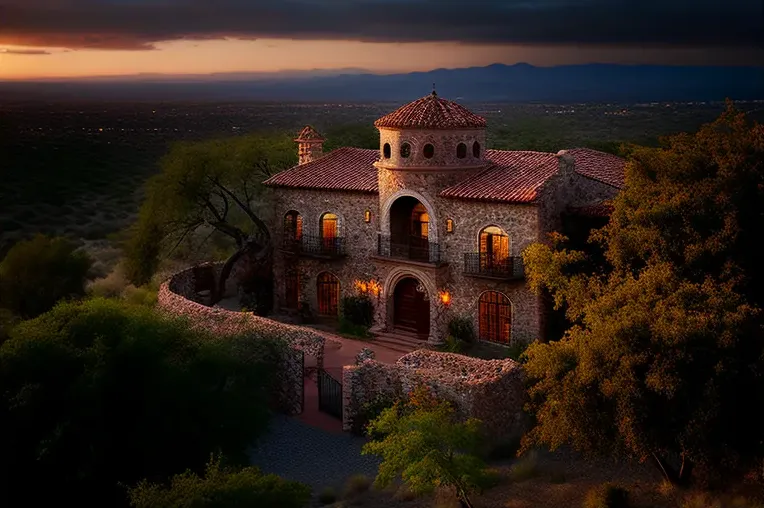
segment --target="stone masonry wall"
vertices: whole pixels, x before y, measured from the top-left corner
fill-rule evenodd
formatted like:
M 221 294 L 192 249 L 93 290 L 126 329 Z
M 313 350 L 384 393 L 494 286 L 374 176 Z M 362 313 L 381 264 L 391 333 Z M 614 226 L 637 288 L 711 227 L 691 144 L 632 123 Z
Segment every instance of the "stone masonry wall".
M 500 439 L 521 434 L 524 421 L 522 409 L 526 399 L 522 366 L 511 360 L 482 360 L 454 354 L 420 350 L 401 357 L 395 365 L 385 365 L 373 360 L 367 360 L 356 366 L 345 366 L 343 372 L 343 428 L 349 430 L 365 404 L 381 393 L 401 397 L 420 384 L 428 386 L 435 395 L 454 404 L 460 416 L 478 418 L 483 422 L 484 428 L 492 438 Z
M 391 155 L 389 159 L 384 159 L 384 154 L 380 152 L 380 167 L 409 168 L 432 168 L 440 171 L 445 168 L 479 166 L 484 165 L 485 137 L 485 130 L 481 129 L 447 130 L 431 130 L 409 129 L 403 130 L 381 128 L 380 133 L 380 151 L 386 142 L 391 146 Z M 427 143 L 434 146 L 434 155 L 429 159 L 423 156 L 423 148 Z M 459 159 L 457 155 L 457 147 L 458 143 L 464 143 L 467 149 L 465 158 Z M 401 156 L 401 146 L 405 143 L 409 143 L 411 155 L 405 158 Z M 476 140 L 480 145 L 480 154 L 476 159 L 473 155 L 473 144 Z
M 275 215 L 277 222 L 272 227 L 274 245 L 277 249 L 274 258 L 275 303 L 278 310 L 285 306 L 285 276 L 288 263 L 293 263 L 294 268 L 298 270 L 300 287 L 300 301 L 307 301 L 313 311 L 317 311 L 317 278 L 321 272 L 330 272 L 338 278 L 340 283 L 340 298 L 354 294 L 354 281 L 376 279 L 378 275 L 375 270 L 375 266 L 369 262 L 369 256 L 377 251 L 378 205 L 377 195 L 372 194 L 292 189 L 275 189 Z M 282 245 L 284 232 L 283 217 L 291 210 L 297 211 L 303 218 L 303 235 L 318 235 L 321 216 L 325 213 L 335 213 L 338 217 L 339 236 L 344 237 L 347 257 L 335 260 L 326 260 L 304 257 L 286 258 L 277 248 Z M 364 222 L 364 213 L 367 209 L 371 211 L 371 223 Z
M 193 270 L 189 269 L 178 273 L 160 286 L 157 306 L 159 310 L 173 316 L 186 318 L 194 326 L 220 336 L 250 336 L 254 340 L 265 337 L 283 340 L 288 346 L 279 370 L 280 378 L 278 382 L 280 389 L 276 398 L 281 409 L 288 414 L 298 414 L 302 412 L 303 392 L 303 355 L 307 354 L 316 358 L 317 367 L 322 367 L 325 338 L 317 332 L 303 328 L 280 323 L 249 313 L 236 312 L 214 307 L 209 307 L 193 301 L 183 295 L 191 295 L 194 287 Z

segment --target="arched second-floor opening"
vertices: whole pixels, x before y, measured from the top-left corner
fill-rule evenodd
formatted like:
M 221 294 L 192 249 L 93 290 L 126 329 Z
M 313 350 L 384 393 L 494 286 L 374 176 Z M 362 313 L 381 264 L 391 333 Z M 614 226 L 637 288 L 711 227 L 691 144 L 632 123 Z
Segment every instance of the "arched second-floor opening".
M 478 304 L 478 327 L 479 331 L 478 336 L 482 340 L 503 344 L 510 344 L 511 338 L 512 316 L 512 307 L 509 298 L 505 295 L 496 291 L 487 291 L 481 294 Z
M 301 240 L 303 233 L 303 220 L 301 215 L 296 210 L 289 210 L 284 217 L 284 239 L 285 243 L 291 243 L 298 242 Z
M 423 262 L 430 262 L 433 256 L 431 241 L 431 217 L 429 211 L 419 200 L 412 196 L 401 196 L 392 203 L 389 213 L 389 236 L 384 239 L 388 246 L 388 254 L 393 257 L 413 260 Z
M 504 268 L 509 261 L 510 257 L 510 247 L 509 236 L 500 228 L 496 226 L 488 226 L 481 230 L 479 236 L 479 248 L 481 268 L 492 269 L 497 269 Z

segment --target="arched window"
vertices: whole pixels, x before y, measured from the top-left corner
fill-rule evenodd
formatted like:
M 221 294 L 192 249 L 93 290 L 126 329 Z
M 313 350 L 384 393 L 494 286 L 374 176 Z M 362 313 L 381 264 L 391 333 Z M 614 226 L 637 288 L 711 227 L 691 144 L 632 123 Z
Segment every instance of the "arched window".
M 433 157 L 434 155 L 434 146 L 429 143 L 424 145 L 423 150 L 423 154 L 425 158 L 429 159 Z
M 457 146 L 456 152 L 457 158 L 462 159 L 466 158 L 467 154 L 467 147 L 465 143 L 459 143 Z
M 340 286 L 339 281 L 336 276 L 328 272 L 324 272 L 318 275 L 317 282 L 318 308 L 318 314 L 326 316 L 338 316 L 338 307 Z
M 389 159 L 391 156 L 391 147 L 389 143 L 385 143 L 383 146 L 383 155 L 385 159 Z
M 481 231 L 479 236 L 480 266 L 481 270 L 488 271 L 501 271 L 508 268 L 510 262 L 509 253 L 509 237 L 503 230 L 495 226 L 488 226 Z
M 323 251 L 332 252 L 337 238 L 338 238 L 338 218 L 336 214 L 330 213 L 325 213 L 321 216 L 320 223 L 320 235 Z
M 400 150 L 400 154 L 402 158 L 407 158 L 410 156 L 411 152 L 411 147 L 409 143 L 403 143 L 401 146 Z
M 472 148 L 474 158 L 480 158 L 481 154 L 481 146 L 479 142 L 475 141 Z
M 300 241 L 302 237 L 303 229 L 302 216 L 296 211 L 293 210 L 286 213 L 284 217 L 284 239 L 285 243 L 295 243 Z
M 480 296 L 479 301 L 479 339 L 504 344 L 509 344 L 511 337 L 511 303 L 509 299 L 501 293 L 493 291 L 487 291 Z

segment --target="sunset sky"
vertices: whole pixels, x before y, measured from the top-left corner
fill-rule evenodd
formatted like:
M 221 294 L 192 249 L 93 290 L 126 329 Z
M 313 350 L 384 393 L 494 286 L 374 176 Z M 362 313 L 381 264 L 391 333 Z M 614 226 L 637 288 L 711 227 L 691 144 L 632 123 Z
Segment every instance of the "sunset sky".
M 148 73 L 197 73 L 326 68 L 361 68 L 376 72 L 395 72 L 504 63 L 526 62 L 541 66 L 595 62 L 712 65 L 747 65 L 764 63 L 764 33 L 761 0 L 282 0 L 0 0 L 0 80 L 58 76 L 91 76 Z

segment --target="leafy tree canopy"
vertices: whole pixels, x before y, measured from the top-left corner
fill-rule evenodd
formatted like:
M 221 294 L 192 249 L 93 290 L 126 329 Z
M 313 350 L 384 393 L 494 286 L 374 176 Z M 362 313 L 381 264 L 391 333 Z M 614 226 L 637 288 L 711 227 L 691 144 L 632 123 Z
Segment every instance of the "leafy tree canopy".
M 420 387 L 412 393 L 410 400 L 405 403 L 400 402 L 382 411 L 379 417 L 371 422 L 367 428 L 370 435 L 378 438 L 365 444 L 362 453 L 378 455 L 382 457 L 375 483 L 383 488 L 400 476 L 413 493 L 428 493 L 441 486 L 454 488 L 460 501 L 467 506 L 472 506 L 468 495 L 488 485 L 492 478 L 478 453 L 482 435 L 479 421 L 474 419 L 460 422 L 449 402 L 436 400 L 426 388 Z
M 84 252 L 78 251 L 76 246 L 64 238 L 55 238 L 39 235 L 32 239 L 16 243 L 8 252 L 0 264 L 0 305 L 20 317 L 26 319 L 35 317 L 51 309 L 59 300 L 70 297 L 82 297 L 85 293 L 85 285 L 92 262 Z
M 190 471 L 172 477 L 169 487 L 144 481 L 129 491 L 131 505 L 135 508 L 227 508 L 242 507 L 275 508 L 303 508 L 310 503 L 310 488 L 297 482 L 284 480 L 273 474 L 264 475 L 257 468 L 249 467 L 239 470 L 221 467 L 219 458 L 208 463 L 204 478 Z
M 37 506 L 72 499 L 85 506 L 117 506 L 126 504 L 124 485 L 133 485 L 142 479 L 162 481 L 189 468 L 201 472 L 212 454 L 221 453 L 232 463 L 245 463 L 247 448 L 264 429 L 268 420 L 267 398 L 273 369 L 281 347 L 267 340 L 219 339 L 190 329 L 185 322 L 165 319 L 147 308 L 110 300 L 97 299 L 78 303 L 64 303 L 33 320 L 23 322 L 12 329 L 10 338 L 0 346 L 0 494 L 0 504 Z
M 279 171 L 296 164 L 296 148 L 292 137 L 285 134 L 254 134 L 246 136 L 200 142 L 177 143 L 161 161 L 162 172 L 150 180 L 147 187 L 147 194 L 126 249 L 127 256 L 126 269 L 128 277 L 136 286 L 146 283 L 157 269 L 161 256 L 173 250 L 184 241 L 201 234 L 204 241 L 211 236 L 226 239 L 233 254 L 229 259 L 231 265 L 241 256 L 248 252 L 264 256 L 270 237 L 267 225 L 267 197 L 261 182 Z
M 758 239 L 764 214 L 764 126 L 750 123 L 729 104 L 726 113 L 694 134 L 683 134 L 669 138 L 661 148 L 631 147 L 626 189 L 616 198 L 610 224 L 594 233 L 592 240 L 604 246 L 606 263 L 593 271 L 582 271 L 587 254 L 567 249 L 562 238 L 556 237 L 552 246 L 534 244 L 524 254 L 529 283 L 535 290 L 549 289 L 558 306 L 564 305 L 572 326 L 561 341 L 534 345 L 527 351 L 531 404 L 537 423 L 524 444 L 572 445 L 579 450 L 654 460 L 668 478 L 676 482 L 688 478 L 692 472 L 708 474 L 730 471 L 764 457 L 764 412 L 764 342 L 762 309 L 764 284 Z

